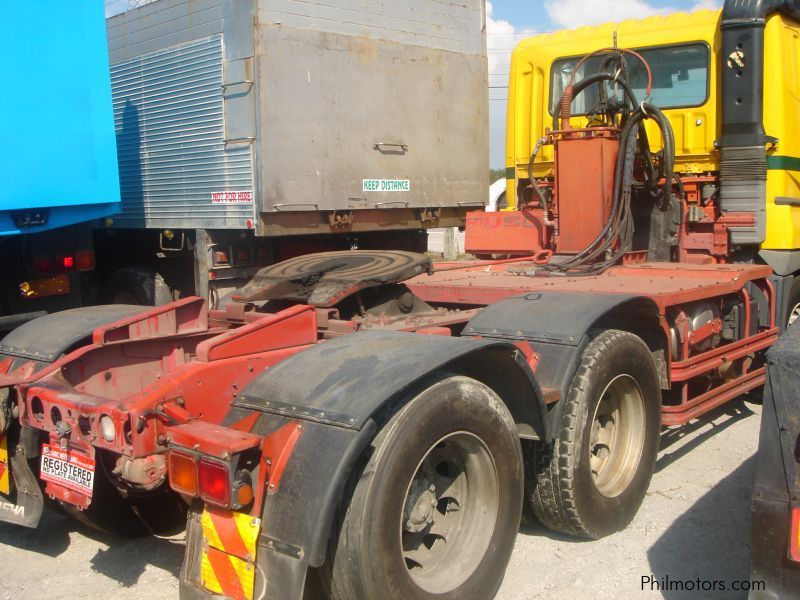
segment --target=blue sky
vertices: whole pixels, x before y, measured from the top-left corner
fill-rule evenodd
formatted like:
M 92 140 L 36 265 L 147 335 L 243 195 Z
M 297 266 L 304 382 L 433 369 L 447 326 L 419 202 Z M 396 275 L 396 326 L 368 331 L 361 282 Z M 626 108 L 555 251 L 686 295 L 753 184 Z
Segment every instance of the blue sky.
M 564 26 L 551 19 L 545 5 L 553 3 L 542 0 L 530 0 L 521 2 L 517 0 L 493 0 L 494 15 L 496 19 L 506 20 L 521 29 L 550 30 L 559 28 Z M 649 5 L 654 7 L 667 5 L 671 8 L 677 10 L 691 10 L 698 2 L 694 0 L 671 0 L 667 2 L 643 2 L 629 3 L 625 2 L 621 4 L 628 4 Z M 608 16 L 603 20 L 619 20 L 614 16 L 616 10 L 604 12 Z M 584 6 L 590 7 L 591 2 L 583 2 Z

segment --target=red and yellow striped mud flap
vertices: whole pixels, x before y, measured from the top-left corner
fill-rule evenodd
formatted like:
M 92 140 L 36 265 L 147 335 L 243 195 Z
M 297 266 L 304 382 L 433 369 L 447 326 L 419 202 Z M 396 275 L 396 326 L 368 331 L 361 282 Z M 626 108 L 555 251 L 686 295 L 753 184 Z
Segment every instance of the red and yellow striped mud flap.
M 5 434 L 0 434 L 0 493 L 7 495 L 10 495 L 10 468 L 7 443 L 7 438 Z
M 214 593 L 225 595 L 236 600 L 253 600 L 255 579 L 256 546 L 261 526 L 261 520 L 246 514 L 220 510 L 206 507 L 201 517 L 203 536 L 203 548 L 201 560 L 201 582 L 206 589 Z

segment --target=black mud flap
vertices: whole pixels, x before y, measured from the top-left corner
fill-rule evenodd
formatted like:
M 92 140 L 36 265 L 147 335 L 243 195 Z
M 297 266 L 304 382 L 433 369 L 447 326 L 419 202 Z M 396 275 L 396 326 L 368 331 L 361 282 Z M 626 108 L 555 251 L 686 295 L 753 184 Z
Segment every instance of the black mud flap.
M 29 464 L 23 444 L 13 443 L 10 439 L 8 451 L 10 474 L 12 482 L 9 496 L 0 493 L 0 521 L 32 528 L 38 527 L 44 509 L 44 498 L 38 481 Z
M 800 597 L 800 564 L 789 559 L 788 548 L 791 532 L 791 511 L 800 498 L 800 465 L 797 454 L 800 443 L 800 322 L 794 322 L 768 352 L 767 382 L 765 386 L 751 509 L 751 581 L 765 581 L 766 590 L 752 590 L 749 596 L 751 600 L 768 600 Z

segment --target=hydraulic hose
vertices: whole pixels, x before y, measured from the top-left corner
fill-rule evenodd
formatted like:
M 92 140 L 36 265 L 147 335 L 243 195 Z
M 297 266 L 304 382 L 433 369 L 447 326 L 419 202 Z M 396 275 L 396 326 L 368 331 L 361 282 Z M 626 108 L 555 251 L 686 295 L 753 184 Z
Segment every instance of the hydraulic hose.
M 674 132 L 670 123 L 665 114 L 658 108 L 644 102 L 643 107 L 646 113 L 652 113 L 654 119 L 657 123 L 661 134 L 663 145 L 662 156 L 659 167 L 659 177 L 654 182 L 664 179 L 664 185 L 661 199 L 658 205 L 660 210 L 665 211 L 669 210 L 671 202 L 675 159 L 675 143 Z
M 529 161 L 528 170 L 529 179 L 534 190 L 541 203 L 542 208 L 547 209 L 547 202 L 541 190 L 538 186 L 535 179 L 533 171 L 536 158 L 541 148 L 547 141 L 547 137 L 542 137 L 537 142 Z
M 625 80 L 609 73 L 598 73 L 583 79 L 576 84 L 567 86 L 562 95 L 558 105 L 558 110 L 553 118 L 553 130 L 560 130 L 562 126 L 561 121 L 570 119 L 571 113 L 571 107 L 572 103 L 577 96 L 590 86 L 605 81 L 614 81 L 622 86 L 624 91 L 630 99 L 634 107 L 638 106 L 637 100 L 635 95 Z
M 611 231 L 616 222 L 616 218 L 619 213 L 624 172 L 628 161 L 618 159 L 615 168 L 614 185 L 612 195 L 612 206 L 609 220 L 599 235 L 582 251 L 560 264 L 555 266 L 561 268 L 579 264 L 596 256 L 595 247 L 602 242 Z M 637 112 L 626 124 L 620 136 L 620 147 L 619 156 L 624 157 L 631 138 L 635 135 L 637 127 L 643 116 L 641 112 Z
M 561 274 L 584 275 L 600 273 L 617 262 L 633 245 L 634 228 L 631 203 L 635 183 L 633 175 L 637 149 L 644 160 L 645 180 L 645 189 L 652 189 L 663 178 L 664 184 L 657 202 L 658 210 L 667 211 L 671 207 L 675 157 L 675 139 L 671 125 L 662 111 L 647 102 L 639 103 L 624 77 L 625 69 L 620 56 L 620 65 L 615 74 L 601 72 L 587 77 L 573 85 L 571 78 L 560 99 L 553 123 L 555 131 L 561 130 L 571 117 L 571 106 L 575 98 L 590 86 L 608 81 L 612 81 L 623 88 L 625 95 L 624 111 L 621 118 L 620 146 L 615 169 L 611 213 L 601 232 L 585 249 L 560 263 L 546 265 L 545 269 Z M 646 119 L 653 119 L 657 123 L 663 142 L 663 148 L 657 169 L 654 164 L 644 123 Z M 533 167 L 541 146 L 546 140 L 542 139 L 537 142 L 529 163 L 528 173 L 533 188 L 545 208 L 544 196 L 535 181 Z M 616 123 L 617 108 L 606 112 L 611 120 Z M 602 64 L 602 68 L 607 68 L 613 60 L 610 55 Z M 605 259 L 596 262 L 605 253 Z

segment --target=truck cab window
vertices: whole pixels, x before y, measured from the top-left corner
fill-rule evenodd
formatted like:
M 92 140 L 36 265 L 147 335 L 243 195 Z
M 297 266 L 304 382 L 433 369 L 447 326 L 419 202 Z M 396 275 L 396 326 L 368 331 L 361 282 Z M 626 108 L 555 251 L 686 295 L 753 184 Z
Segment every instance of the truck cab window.
M 702 106 L 708 99 L 709 51 L 705 44 L 697 43 L 639 50 L 650 66 L 653 74 L 652 102 L 663 109 Z M 558 103 L 581 57 L 555 60 L 552 69 L 550 103 L 550 114 L 556 113 Z M 629 74 L 628 79 L 638 100 L 644 100 L 647 82 L 646 71 L 640 61 L 630 57 L 628 61 Z M 600 96 L 598 86 L 593 86 L 575 99 L 572 106 L 573 115 L 590 114 L 595 110 Z M 598 72 L 602 56 L 586 61 L 572 80 L 576 83 L 589 74 Z M 607 89 L 609 97 L 614 94 L 613 84 L 609 83 Z

